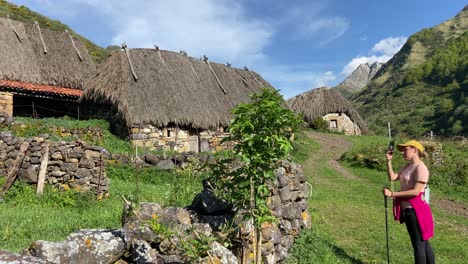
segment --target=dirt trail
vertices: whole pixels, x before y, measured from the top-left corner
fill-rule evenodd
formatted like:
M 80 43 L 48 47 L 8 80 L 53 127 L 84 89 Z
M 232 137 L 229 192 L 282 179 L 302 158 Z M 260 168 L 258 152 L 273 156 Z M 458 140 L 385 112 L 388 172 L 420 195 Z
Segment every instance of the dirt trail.
M 343 176 L 350 179 L 358 179 L 358 177 L 350 172 L 343 168 L 338 161 L 342 154 L 349 150 L 353 144 L 342 137 L 338 137 L 332 134 L 326 134 L 310 132 L 306 134 L 312 139 L 318 142 L 321 146 L 322 153 L 328 153 L 331 155 L 331 159 L 328 161 L 329 165 L 335 169 Z M 463 217 L 468 219 L 468 206 L 467 204 L 451 200 L 447 198 L 437 197 L 431 196 L 431 204 L 432 206 L 449 214 L 456 215 Z

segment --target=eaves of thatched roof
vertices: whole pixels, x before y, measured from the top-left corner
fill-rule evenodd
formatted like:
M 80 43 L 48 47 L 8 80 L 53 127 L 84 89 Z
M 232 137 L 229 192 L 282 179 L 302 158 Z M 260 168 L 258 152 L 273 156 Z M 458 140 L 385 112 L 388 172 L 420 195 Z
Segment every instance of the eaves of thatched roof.
M 21 89 L 24 91 L 49 94 L 59 94 L 77 97 L 73 92 L 69 93 L 66 89 L 75 89 L 82 90 L 84 81 L 96 72 L 96 68 L 89 55 L 83 43 L 78 38 L 73 38 L 73 43 L 68 33 L 48 30 L 29 23 L 24 23 L 0 17 L 0 80 L 7 81 L 12 81 L 16 85 L 2 86 L 3 89 Z M 35 87 L 43 87 L 40 89 L 31 89 Z
M 216 128 L 220 126 L 227 126 L 232 117 L 231 110 L 238 104 L 249 100 L 249 95 L 260 91 L 262 87 L 270 86 L 263 78 L 254 72 L 244 69 L 238 69 L 219 64 L 193 58 L 178 53 L 156 49 L 130 49 L 127 56 L 124 50 L 117 51 L 106 61 L 97 74 L 86 83 L 82 99 L 99 101 L 104 100 L 109 101 L 114 104 L 129 126 L 135 124 L 152 124 L 159 127 L 163 127 L 169 124 L 203 129 Z M 131 62 L 137 78 L 133 75 L 128 58 Z
M 324 87 L 320 88 L 314 89 L 295 96 L 287 100 L 287 104 L 290 109 L 302 115 L 305 122 L 310 123 L 316 118 L 331 113 L 345 113 L 354 122 L 359 126 L 362 132 L 367 132 L 367 126 L 359 114 L 349 101 L 345 98 L 337 90 Z

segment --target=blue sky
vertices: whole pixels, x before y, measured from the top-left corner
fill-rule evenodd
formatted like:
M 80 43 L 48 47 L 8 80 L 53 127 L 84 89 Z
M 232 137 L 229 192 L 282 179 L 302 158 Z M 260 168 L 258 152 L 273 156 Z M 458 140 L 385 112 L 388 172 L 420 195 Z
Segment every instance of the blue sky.
M 287 1 L 271 0 L 124 0 L 8 0 L 18 5 L 25 5 L 31 9 L 68 25 L 75 31 L 101 46 L 126 44 L 132 48 L 152 48 L 156 43 L 161 49 L 174 51 L 185 50 L 190 56 L 200 57 L 206 54 L 211 62 L 228 62 L 239 68 L 246 66 L 260 74 L 287 98 L 320 86 L 333 86 L 339 83 L 361 63 L 377 61 L 384 62 L 391 58 L 405 42 L 410 35 L 422 29 L 434 26 L 456 15 L 467 3 L 461 0 L 394 0 L 390 1 L 366 0 L 291 0 Z

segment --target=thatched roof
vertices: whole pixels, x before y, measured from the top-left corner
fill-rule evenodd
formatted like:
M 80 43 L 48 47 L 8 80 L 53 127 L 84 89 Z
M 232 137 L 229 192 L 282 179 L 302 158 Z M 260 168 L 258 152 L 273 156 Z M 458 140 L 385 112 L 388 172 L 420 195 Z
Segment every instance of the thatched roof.
M 321 87 L 298 95 L 287 100 L 288 107 L 292 110 L 302 115 L 305 122 L 310 123 L 317 117 L 321 117 L 329 113 L 344 113 L 359 126 L 362 132 L 367 132 L 367 126 L 359 114 L 348 100 L 342 96 L 339 92 L 334 89 L 331 89 L 327 87 Z
M 97 71 L 83 43 L 78 39 L 73 37 L 73 43 L 68 33 L 64 32 L 52 31 L 41 27 L 40 30 L 45 46 L 47 52 L 45 54 L 38 27 L 32 24 L 20 22 L 0 17 L 0 80 L 9 81 L 14 81 L 10 83 L 20 84 L 25 83 L 24 87 L 5 87 L 9 89 L 15 89 L 28 90 L 28 85 L 32 84 L 36 85 L 68 88 L 82 90 L 84 81 Z M 77 51 L 73 46 L 74 41 Z
M 249 95 L 260 91 L 260 87 L 271 86 L 257 74 L 248 70 L 232 68 L 225 65 L 192 58 L 178 53 L 156 49 L 129 49 L 128 53 L 138 79 L 135 80 L 125 51 L 121 50 L 114 53 L 99 70 L 98 74 L 86 83 L 82 99 L 101 101 L 109 101 L 114 104 L 129 126 L 142 123 L 163 127 L 169 124 L 189 127 L 206 129 L 229 125 L 229 121 L 232 117 L 231 111 L 238 103 L 249 101 Z

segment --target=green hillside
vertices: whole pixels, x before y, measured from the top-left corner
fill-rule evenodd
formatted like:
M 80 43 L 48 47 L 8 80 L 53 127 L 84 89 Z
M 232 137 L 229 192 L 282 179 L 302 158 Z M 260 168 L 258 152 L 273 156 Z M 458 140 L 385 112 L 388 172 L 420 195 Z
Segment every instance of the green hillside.
M 370 129 L 378 133 L 384 133 L 388 121 L 392 123 L 396 132 L 406 135 L 419 136 L 431 131 L 446 136 L 463 135 L 468 132 L 468 76 L 468 7 L 465 7 L 457 16 L 435 27 L 423 30 L 411 36 L 402 48 L 390 61 L 386 63 L 370 83 L 352 97 L 352 101 L 369 124 Z
M 111 50 L 116 48 L 112 46 L 105 49 L 95 44 L 89 40 L 83 37 L 75 32 L 66 25 L 57 20 L 53 20 L 36 12 L 32 11 L 26 6 L 18 6 L 14 4 L 8 2 L 4 0 L 0 0 L 0 17 L 6 17 L 9 15 L 11 19 L 28 23 L 33 23 L 37 20 L 41 27 L 47 28 L 51 30 L 62 31 L 67 30 L 73 35 L 81 39 L 84 43 L 90 55 L 96 63 L 100 63 L 109 56 Z

